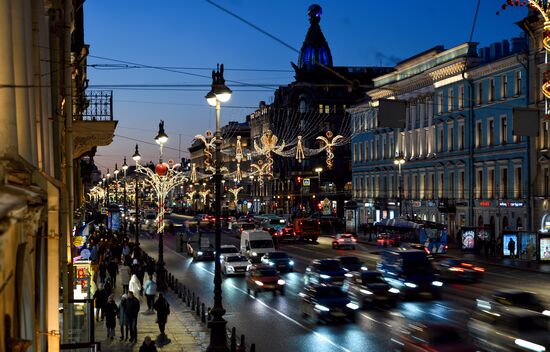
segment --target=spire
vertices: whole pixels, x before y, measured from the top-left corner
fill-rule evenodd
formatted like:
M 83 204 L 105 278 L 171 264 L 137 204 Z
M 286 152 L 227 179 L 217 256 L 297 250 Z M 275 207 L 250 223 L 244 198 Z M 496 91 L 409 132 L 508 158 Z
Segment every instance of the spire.
M 298 63 L 298 67 L 306 70 L 311 69 L 317 64 L 321 64 L 329 67 L 333 66 L 330 49 L 319 25 L 322 13 L 322 9 L 318 4 L 313 4 L 308 9 L 308 13 L 310 24 L 310 26 L 300 52 Z

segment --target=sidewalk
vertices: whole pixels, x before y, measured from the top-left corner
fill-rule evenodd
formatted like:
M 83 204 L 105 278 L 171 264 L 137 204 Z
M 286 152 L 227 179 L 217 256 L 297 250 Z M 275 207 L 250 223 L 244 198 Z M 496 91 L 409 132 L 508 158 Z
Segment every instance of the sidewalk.
M 450 247 L 445 255 L 449 257 L 461 258 L 484 265 L 491 265 L 515 269 L 523 271 L 537 272 L 546 274 L 550 274 L 550 262 L 529 261 L 525 260 L 508 258 L 486 257 L 480 253 L 466 252 L 454 247 L 451 244 Z M 357 238 L 360 243 L 378 248 L 376 241 L 368 241 L 368 236 L 359 235 Z
M 160 341 L 156 343 L 158 351 L 175 352 L 188 352 L 205 351 L 209 341 L 209 330 L 189 307 L 171 291 L 167 290 L 165 297 L 169 303 L 171 312 L 168 318 L 165 331 L 168 338 L 168 341 Z M 147 307 L 144 295 L 141 299 L 141 305 L 138 320 L 138 334 L 137 343 L 120 342 L 120 326 L 117 318 L 116 333 L 115 339 L 111 341 L 107 339 L 107 331 L 104 321 L 95 322 L 95 332 L 96 342 L 101 342 L 101 351 L 134 352 L 138 352 L 146 336 L 150 336 L 155 341 L 160 334 L 158 326 L 155 322 L 156 320 L 156 313 L 147 312 Z M 114 292 L 117 305 L 121 302 L 122 288 L 119 277 L 117 279 L 117 285 Z

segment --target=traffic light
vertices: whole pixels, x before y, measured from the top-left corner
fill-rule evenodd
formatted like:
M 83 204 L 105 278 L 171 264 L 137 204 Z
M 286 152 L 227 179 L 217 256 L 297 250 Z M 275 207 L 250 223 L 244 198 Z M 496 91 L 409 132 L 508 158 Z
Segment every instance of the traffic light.
M 302 179 L 303 181 L 302 177 L 298 176 L 296 178 L 296 183 L 300 185 L 301 183 L 302 185 Z

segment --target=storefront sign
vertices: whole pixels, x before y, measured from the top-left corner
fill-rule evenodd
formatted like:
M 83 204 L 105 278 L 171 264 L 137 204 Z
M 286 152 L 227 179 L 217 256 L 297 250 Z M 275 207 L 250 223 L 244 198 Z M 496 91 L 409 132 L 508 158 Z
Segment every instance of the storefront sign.
M 421 201 L 413 201 L 412 204 L 413 207 L 421 207 L 422 205 Z
M 507 207 L 505 208 L 513 207 L 511 208 L 524 207 L 525 205 L 525 203 L 521 201 L 500 201 L 499 203 L 499 207 Z
M 386 203 L 388 204 L 386 205 L 390 206 L 394 206 L 397 204 L 395 202 L 391 201 Z
M 479 204 L 480 207 L 491 207 L 493 205 L 491 201 L 480 201 Z
M 550 261 L 550 238 L 540 238 L 540 260 L 543 261 Z

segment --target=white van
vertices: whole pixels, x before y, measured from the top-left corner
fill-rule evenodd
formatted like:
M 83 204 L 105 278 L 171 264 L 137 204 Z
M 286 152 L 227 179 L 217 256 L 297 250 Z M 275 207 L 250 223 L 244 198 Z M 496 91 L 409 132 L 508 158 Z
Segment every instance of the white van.
M 272 252 L 276 250 L 273 243 L 272 237 L 269 232 L 260 230 L 246 230 L 242 232 L 241 237 L 240 252 L 245 256 L 252 262 L 260 262 L 262 257 L 265 253 Z

